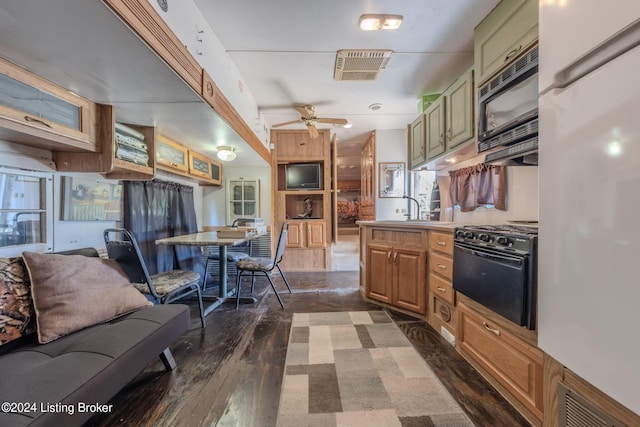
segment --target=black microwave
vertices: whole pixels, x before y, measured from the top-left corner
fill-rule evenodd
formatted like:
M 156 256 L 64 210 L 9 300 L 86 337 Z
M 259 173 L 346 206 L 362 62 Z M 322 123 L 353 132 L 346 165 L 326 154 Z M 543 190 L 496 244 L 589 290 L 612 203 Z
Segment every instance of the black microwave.
M 494 78 L 478 89 L 478 152 L 483 152 L 498 146 L 510 146 L 520 142 L 535 140 L 535 146 L 537 150 L 538 115 L 538 47 L 536 46 L 511 64 Z M 512 146 L 511 151 L 519 151 Z

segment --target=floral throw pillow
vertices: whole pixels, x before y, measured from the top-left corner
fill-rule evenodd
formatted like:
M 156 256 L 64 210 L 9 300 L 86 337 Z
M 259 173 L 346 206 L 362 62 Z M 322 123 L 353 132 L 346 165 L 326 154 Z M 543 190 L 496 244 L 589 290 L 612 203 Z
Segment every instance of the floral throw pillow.
M 22 257 L 16 257 L 12 258 L 0 258 L 0 346 L 35 332 L 34 311 L 31 295 L 29 276 L 24 263 Z

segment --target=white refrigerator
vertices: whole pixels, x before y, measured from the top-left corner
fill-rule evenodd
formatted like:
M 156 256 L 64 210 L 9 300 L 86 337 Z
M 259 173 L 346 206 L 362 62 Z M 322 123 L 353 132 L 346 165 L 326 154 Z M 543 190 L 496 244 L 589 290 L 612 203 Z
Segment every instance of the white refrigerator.
M 640 413 L 640 0 L 540 0 L 539 113 L 539 225 L 538 330 L 539 346 L 552 357 L 602 391 L 636 413 Z

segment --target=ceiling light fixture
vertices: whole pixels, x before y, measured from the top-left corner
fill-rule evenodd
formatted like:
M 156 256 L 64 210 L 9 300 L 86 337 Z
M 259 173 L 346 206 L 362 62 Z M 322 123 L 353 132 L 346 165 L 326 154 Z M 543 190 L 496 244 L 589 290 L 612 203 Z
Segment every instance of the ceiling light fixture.
M 380 103 L 376 103 L 369 105 L 368 109 L 375 111 L 380 110 L 382 108 L 382 104 Z
M 219 146 L 221 147 L 217 147 L 218 152 L 217 153 L 217 157 L 222 160 L 225 161 L 231 161 L 235 159 L 237 155 L 235 151 L 235 148 L 230 146 Z
M 343 125 L 341 126 L 346 129 L 350 129 L 353 125 L 353 124 L 349 122 L 350 123 L 347 123 Z
M 397 29 L 401 25 L 403 18 L 401 15 L 375 14 L 365 14 L 360 17 L 359 21 L 359 25 L 362 30 L 366 31 L 385 30 L 389 29 L 390 30 Z

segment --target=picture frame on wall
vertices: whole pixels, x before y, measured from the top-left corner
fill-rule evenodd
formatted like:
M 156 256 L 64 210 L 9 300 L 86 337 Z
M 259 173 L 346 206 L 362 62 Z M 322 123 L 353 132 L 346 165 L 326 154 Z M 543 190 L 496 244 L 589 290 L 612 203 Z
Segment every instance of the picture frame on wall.
M 120 221 L 122 217 L 122 185 L 106 181 L 92 180 L 68 176 L 61 177 L 61 215 L 60 219 L 64 221 Z

